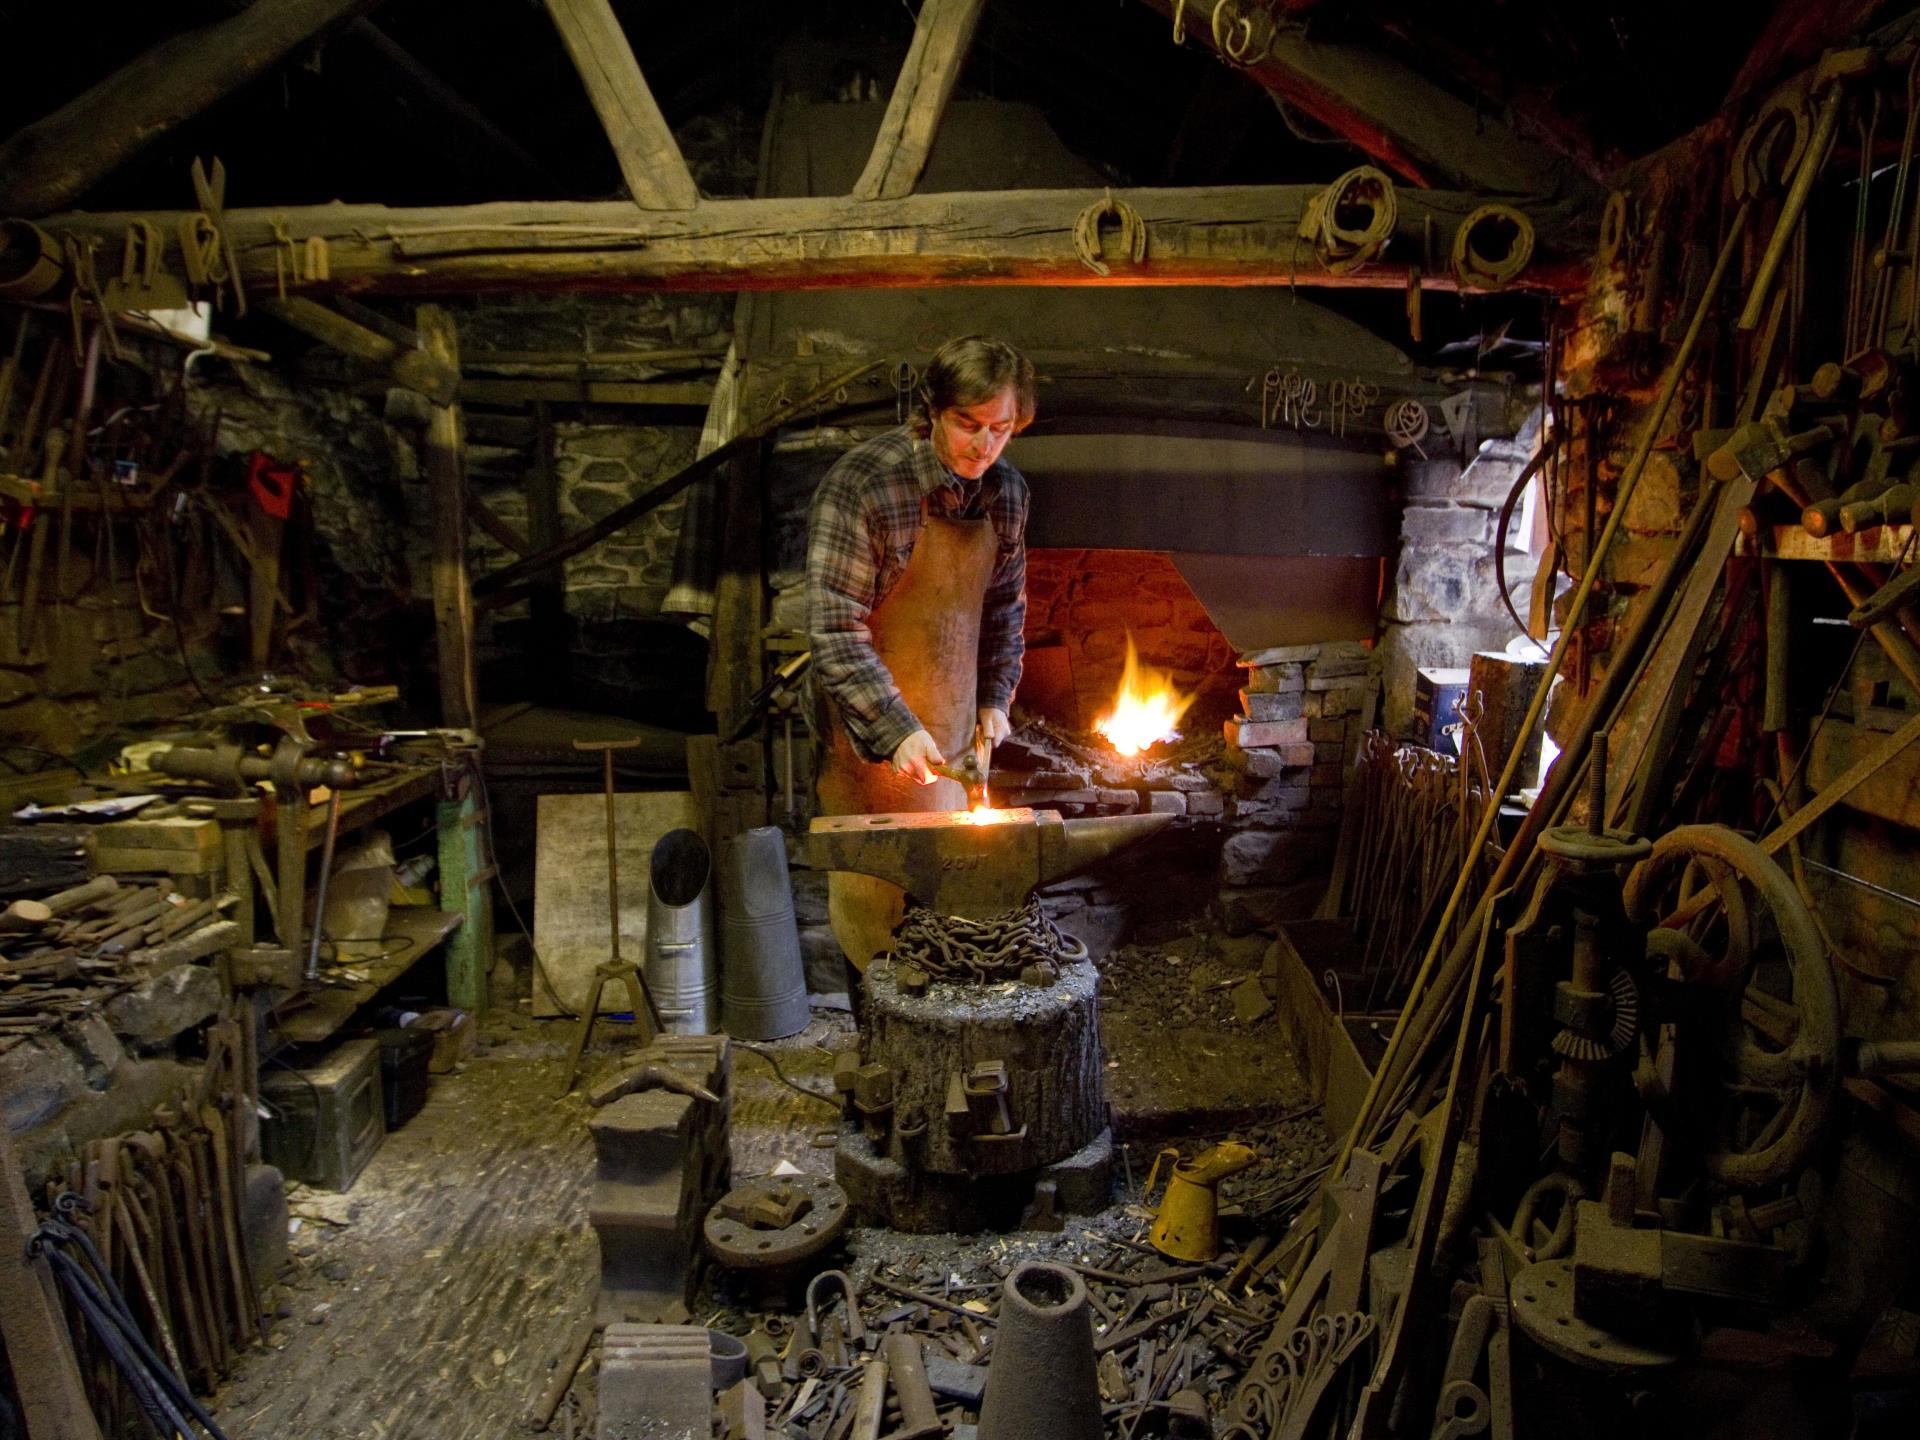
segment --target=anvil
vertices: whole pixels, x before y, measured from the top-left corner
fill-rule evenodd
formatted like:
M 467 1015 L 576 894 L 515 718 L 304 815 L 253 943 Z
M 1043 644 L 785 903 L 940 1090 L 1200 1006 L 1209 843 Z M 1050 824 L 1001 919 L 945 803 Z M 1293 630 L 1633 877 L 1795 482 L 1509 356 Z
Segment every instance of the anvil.
M 1162 828 L 1174 818 L 1169 812 L 1064 820 L 1057 812 L 1020 808 L 979 813 L 963 811 L 902 812 L 818 817 L 811 822 L 808 843 L 809 864 L 818 869 L 852 871 L 889 881 L 935 913 L 983 920 L 1019 907 L 1036 886 L 1067 876 Z

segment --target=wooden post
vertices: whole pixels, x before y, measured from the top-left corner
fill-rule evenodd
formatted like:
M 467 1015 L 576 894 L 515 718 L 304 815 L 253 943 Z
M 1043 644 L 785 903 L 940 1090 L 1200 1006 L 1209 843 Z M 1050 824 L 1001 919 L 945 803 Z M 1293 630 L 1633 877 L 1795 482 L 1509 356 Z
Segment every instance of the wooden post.
M 534 694 L 544 703 L 559 703 L 571 693 L 571 638 L 568 632 L 563 565 L 534 574 L 529 599 L 530 668 L 534 682 Z M 532 553 L 538 554 L 561 540 L 557 475 L 554 463 L 554 433 L 550 406 L 542 400 L 533 404 L 535 430 L 533 463 L 527 472 L 528 540 Z
M 478 1017 L 487 1009 L 494 940 L 491 887 L 496 868 L 487 862 L 482 837 L 488 818 L 481 808 L 478 787 L 468 780 L 457 799 L 441 801 L 436 808 L 441 909 L 461 914 L 464 921 L 448 938 L 445 948 L 446 984 L 449 1003 Z
M 447 727 L 471 730 L 476 724 L 477 704 L 473 662 L 473 620 L 466 547 L 467 525 L 463 418 L 458 402 L 435 406 L 426 432 L 424 458 L 429 485 L 433 551 L 432 580 L 442 719 Z M 452 316 L 442 307 L 428 304 L 417 310 L 417 324 L 427 355 L 458 373 L 458 340 Z
M 984 0 L 924 0 L 909 51 L 889 100 L 870 158 L 852 193 L 859 199 L 896 198 L 910 194 L 922 173 L 943 113 L 962 69 Z
M 0 1296 L 0 1327 L 30 1440 L 100 1440 L 100 1431 L 85 1398 L 81 1378 L 58 1294 L 44 1260 L 28 1260 L 26 1243 L 38 1226 L 9 1130 L 0 1121 Z
M 634 202 L 645 209 L 686 210 L 698 203 L 699 191 L 639 68 L 610 0 L 546 0 L 547 9 L 602 121 Z

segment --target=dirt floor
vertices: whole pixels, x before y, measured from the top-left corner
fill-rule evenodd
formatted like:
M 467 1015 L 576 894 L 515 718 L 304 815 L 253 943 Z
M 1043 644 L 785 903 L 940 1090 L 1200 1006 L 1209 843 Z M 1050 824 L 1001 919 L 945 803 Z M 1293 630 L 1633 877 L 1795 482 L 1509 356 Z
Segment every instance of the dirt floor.
M 548 1382 L 555 1355 L 589 1311 L 599 1260 L 586 1214 L 593 1166 L 584 1091 L 616 1070 L 627 1049 L 610 1021 L 597 1032 L 583 1084 L 564 1100 L 555 1097 L 572 1027 L 507 1012 L 488 1018 L 480 1052 L 457 1073 L 438 1077 L 423 1112 L 389 1138 L 347 1195 L 294 1189 L 290 1266 L 268 1299 L 273 1321 L 269 1347 L 245 1360 L 212 1408 L 228 1434 L 308 1440 L 463 1440 L 515 1432 Z M 1326 1141 L 1271 1013 L 1259 1009 L 1243 983 L 1258 973 L 1262 944 L 1200 935 L 1117 951 L 1103 971 L 1102 1000 L 1110 1095 L 1123 1148 L 1121 1193 L 1112 1209 L 1055 1233 L 963 1238 L 852 1231 L 847 1264 L 859 1278 L 881 1265 L 906 1283 L 944 1288 L 990 1284 L 1031 1254 L 1109 1265 L 1143 1235 L 1151 1213 L 1135 1204 L 1154 1154 L 1167 1142 L 1188 1154 L 1229 1133 L 1254 1145 L 1261 1162 L 1223 1188 L 1222 1201 L 1257 1214 L 1311 1179 Z M 782 1086 L 763 1057 L 735 1052 L 732 1155 L 736 1180 L 766 1173 L 783 1159 L 808 1172 L 831 1173 L 833 1109 Z M 833 1052 L 851 1042 L 852 1024 L 846 1013 L 818 1010 L 806 1032 L 765 1048 L 797 1086 L 827 1092 Z M 743 1333 L 750 1321 L 724 1290 L 703 1299 L 694 1319 Z M 575 1398 L 590 1410 L 593 1386 L 583 1380 Z

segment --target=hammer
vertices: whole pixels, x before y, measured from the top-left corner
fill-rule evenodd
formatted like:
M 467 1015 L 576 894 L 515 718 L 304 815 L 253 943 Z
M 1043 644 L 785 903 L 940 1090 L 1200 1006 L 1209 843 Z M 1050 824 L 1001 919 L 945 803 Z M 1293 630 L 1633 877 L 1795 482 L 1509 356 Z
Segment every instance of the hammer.
M 1737 427 L 1719 448 L 1710 453 L 1706 462 L 1708 473 L 1717 481 L 1728 482 L 1744 476 L 1758 486 L 1769 475 L 1784 469 L 1793 458 L 1832 443 L 1845 432 L 1842 422 L 1826 422 L 1804 432 L 1788 435 L 1774 422 L 1765 419 Z
M 992 746 L 983 726 L 976 724 L 969 752 L 956 763 L 928 766 L 932 773 L 957 782 L 966 789 L 969 808 L 986 808 L 989 804 L 987 787 Z

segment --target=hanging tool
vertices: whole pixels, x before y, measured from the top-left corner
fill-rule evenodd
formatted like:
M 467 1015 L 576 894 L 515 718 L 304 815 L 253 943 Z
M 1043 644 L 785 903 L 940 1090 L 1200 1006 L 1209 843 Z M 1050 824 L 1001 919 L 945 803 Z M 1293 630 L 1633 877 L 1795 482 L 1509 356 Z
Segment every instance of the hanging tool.
M 246 301 L 230 233 L 226 226 L 224 206 L 226 174 L 223 162 L 216 157 L 209 170 L 198 157 L 192 162 L 191 173 L 198 210 L 180 221 L 179 240 L 190 283 L 197 288 L 211 289 L 217 303 L 221 288 L 231 283 L 237 316 L 246 315 Z
M 118 275 L 107 280 L 101 288 L 101 298 L 106 308 L 115 312 L 184 309 L 190 302 L 185 286 L 163 267 L 165 241 L 159 228 L 144 218 L 137 217 L 128 223 L 123 242 L 121 265 Z
M 280 576 L 284 533 L 301 473 L 296 465 L 277 461 L 263 451 L 255 450 L 247 459 L 246 482 L 253 504 L 247 517 L 251 557 L 249 588 L 250 663 L 256 671 L 265 667 L 270 650 L 274 609 L 280 598 Z
M 1740 331 L 1753 331 L 1759 327 L 1771 287 L 1805 211 L 1815 179 L 1824 166 L 1837 131 L 1844 94 L 1840 80 L 1870 72 L 1876 57 L 1872 50 L 1831 51 L 1820 60 L 1813 81 L 1814 89 L 1827 91 L 1813 123 L 1813 132 L 1781 208 L 1776 226 L 1759 261 L 1746 303 L 1736 323 Z
M 641 1042 L 648 1043 L 665 1028 L 639 963 L 622 958 L 618 873 L 613 751 L 637 747 L 642 741 L 638 738 L 616 740 L 572 742 L 575 750 L 602 753 L 606 815 L 611 957 L 596 966 L 589 998 L 581 1011 L 575 1040 L 560 1094 L 564 1096 L 573 1090 L 582 1056 L 590 1038 L 603 991 L 610 980 L 627 989 L 632 1014 L 641 1031 Z
M 47 508 L 57 494 L 60 463 L 64 454 L 66 438 L 63 430 L 49 430 L 45 444 L 45 455 L 38 504 L 23 517 L 22 524 L 28 531 L 28 553 L 27 568 L 22 582 L 21 603 L 17 618 L 16 645 L 23 656 L 30 651 L 34 641 L 50 520 Z

